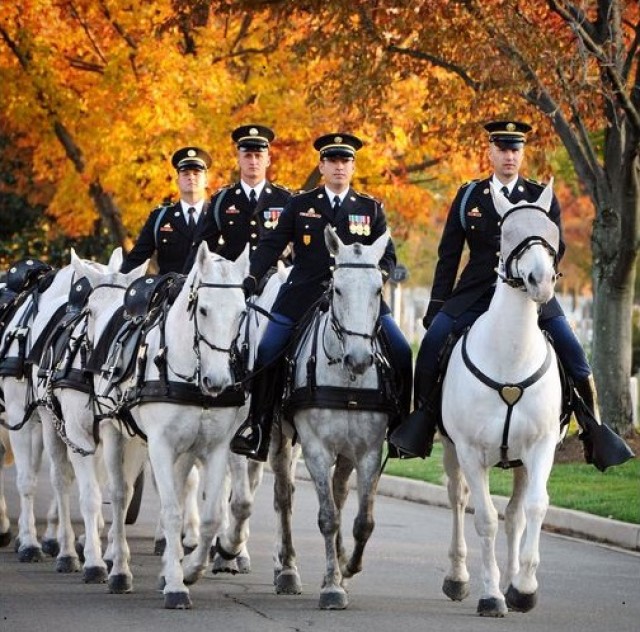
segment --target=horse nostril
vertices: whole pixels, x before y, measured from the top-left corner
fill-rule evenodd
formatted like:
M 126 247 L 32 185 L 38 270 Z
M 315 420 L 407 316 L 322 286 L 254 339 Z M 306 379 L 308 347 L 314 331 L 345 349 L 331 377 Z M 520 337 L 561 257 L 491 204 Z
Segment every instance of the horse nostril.
M 529 273 L 528 278 L 529 284 L 533 286 L 537 285 L 537 281 L 533 273 Z
M 344 363 L 346 366 L 351 367 L 352 365 L 352 359 L 350 354 L 346 354 L 344 357 Z

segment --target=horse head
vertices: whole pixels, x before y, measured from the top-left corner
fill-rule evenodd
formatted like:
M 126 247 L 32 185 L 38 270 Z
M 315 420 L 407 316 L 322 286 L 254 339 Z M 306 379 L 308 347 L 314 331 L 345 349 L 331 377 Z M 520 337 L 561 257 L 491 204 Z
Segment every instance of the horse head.
M 147 261 L 125 274 L 118 271 L 122 262 L 122 248 L 115 248 L 107 265 L 79 258 L 71 248 L 71 265 L 77 278 L 87 278 L 92 288 L 86 307 L 89 315 L 87 333 L 90 340 L 95 341 L 106 325 L 116 309 L 123 303 L 124 291 L 135 280 L 145 274 L 149 262 Z M 101 288 L 98 293 L 97 288 Z
M 503 218 L 501 228 L 501 277 L 510 286 L 523 288 L 532 301 L 539 304 L 547 303 L 553 297 L 557 275 L 556 266 L 560 240 L 559 227 L 548 217 L 553 197 L 552 180 L 545 188 L 537 201 L 532 203 L 524 201 L 513 204 L 503 195 L 495 191 L 493 183 L 491 185 L 492 194 L 497 211 Z
M 331 225 L 325 227 L 325 242 L 330 253 L 335 259 L 330 310 L 332 326 L 341 343 L 343 365 L 351 375 L 361 375 L 373 364 L 374 356 L 373 342 L 376 334 L 383 283 L 379 262 L 383 255 L 389 239 L 388 231 L 379 237 L 373 244 L 368 246 L 357 243 L 345 246 Z
M 169 356 L 169 365 L 176 374 L 184 376 L 194 376 L 203 394 L 215 396 L 236 382 L 233 366 L 236 358 L 236 345 L 241 319 L 246 308 L 242 282 L 249 270 L 249 250 L 248 246 L 234 262 L 209 251 L 207 244 L 203 242 L 199 247 L 194 264 L 181 291 L 169 312 L 167 324 L 167 344 Z

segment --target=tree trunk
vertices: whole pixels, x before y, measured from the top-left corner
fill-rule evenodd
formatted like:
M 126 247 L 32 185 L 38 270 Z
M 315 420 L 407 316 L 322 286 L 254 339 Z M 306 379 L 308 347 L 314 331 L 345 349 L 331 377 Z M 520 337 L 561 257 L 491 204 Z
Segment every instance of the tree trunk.
M 635 283 L 638 236 L 640 193 L 639 164 L 635 145 L 632 141 L 629 147 L 621 152 L 605 153 L 605 160 L 618 154 L 616 168 L 611 164 L 605 165 L 609 186 L 612 208 L 599 208 L 594 226 L 592 238 L 593 260 L 594 315 L 593 322 L 593 367 L 595 380 L 599 391 L 602 419 L 620 434 L 624 434 L 632 428 L 632 403 L 630 389 L 630 381 L 632 365 L 632 313 Z M 623 137 L 614 140 L 620 141 Z

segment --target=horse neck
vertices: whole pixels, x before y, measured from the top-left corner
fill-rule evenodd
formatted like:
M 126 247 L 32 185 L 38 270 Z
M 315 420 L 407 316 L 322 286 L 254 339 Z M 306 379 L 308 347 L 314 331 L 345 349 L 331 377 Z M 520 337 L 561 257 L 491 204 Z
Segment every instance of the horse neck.
M 482 338 L 490 354 L 496 354 L 505 353 L 510 357 L 514 358 L 520 355 L 527 357 L 540 347 L 542 335 L 538 326 L 538 314 L 537 305 L 528 297 L 527 293 L 518 288 L 514 288 L 499 280 L 492 301 L 479 326 L 486 329 L 487 333 Z M 478 337 L 475 337 L 474 346 L 478 345 Z

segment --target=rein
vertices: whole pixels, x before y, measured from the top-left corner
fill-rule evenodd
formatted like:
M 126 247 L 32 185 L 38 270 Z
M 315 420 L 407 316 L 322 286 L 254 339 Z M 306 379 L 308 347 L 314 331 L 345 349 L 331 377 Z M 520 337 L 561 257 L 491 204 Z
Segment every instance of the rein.
M 546 356 L 541 366 L 529 377 L 516 384 L 502 383 L 495 381 L 482 372 L 471 360 L 467 351 L 468 330 L 463 334 L 462 345 L 462 357 L 465 365 L 472 374 L 485 385 L 498 392 L 499 396 L 507 406 L 507 410 L 500 449 L 501 459 L 499 465 L 505 469 L 511 466 L 507 458 L 509 430 L 513 409 L 524 393 L 525 389 L 539 380 L 547 372 L 553 357 L 550 341 L 545 338 L 547 351 Z

